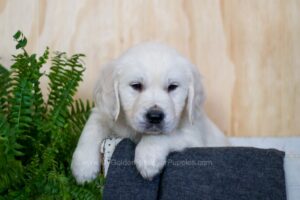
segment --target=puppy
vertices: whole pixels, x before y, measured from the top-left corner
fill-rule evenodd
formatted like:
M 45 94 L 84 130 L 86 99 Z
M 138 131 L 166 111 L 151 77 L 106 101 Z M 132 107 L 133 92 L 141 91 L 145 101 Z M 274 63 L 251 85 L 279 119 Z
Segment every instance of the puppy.
M 78 183 L 89 182 L 97 176 L 100 168 L 100 143 L 107 137 L 118 137 L 129 138 L 137 143 L 134 162 L 141 175 L 146 179 L 151 179 L 161 171 L 165 164 L 168 153 L 176 151 L 180 151 L 188 147 L 219 146 L 227 146 L 227 140 L 220 130 L 212 123 L 203 110 L 204 93 L 200 75 L 195 66 L 173 49 L 162 44 L 156 43 L 144 43 L 136 46 L 128 50 L 117 59 L 103 67 L 94 94 L 95 105 L 81 135 L 76 149 L 74 153 L 71 166 L 72 172 Z

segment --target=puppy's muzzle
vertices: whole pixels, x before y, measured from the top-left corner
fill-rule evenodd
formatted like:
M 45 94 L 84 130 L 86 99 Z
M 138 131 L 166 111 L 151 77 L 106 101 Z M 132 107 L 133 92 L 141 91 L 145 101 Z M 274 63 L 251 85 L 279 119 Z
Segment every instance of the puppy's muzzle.
M 148 123 L 150 124 L 157 125 L 161 124 L 165 117 L 165 116 L 164 112 L 160 109 L 156 107 L 153 107 L 149 109 L 145 116 Z

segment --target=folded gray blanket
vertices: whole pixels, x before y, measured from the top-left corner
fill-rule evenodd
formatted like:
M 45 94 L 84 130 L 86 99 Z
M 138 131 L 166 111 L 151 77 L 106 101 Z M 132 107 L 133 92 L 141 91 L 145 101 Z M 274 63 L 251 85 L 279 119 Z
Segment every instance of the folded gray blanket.
M 118 199 L 127 200 L 139 199 L 146 200 L 152 200 L 156 199 L 167 200 L 185 199 L 222 200 L 286 200 L 284 172 L 283 165 L 284 152 L 273 149 L 262 149 L 247 147 L 196 148 L 189 148 L 182 152 L 178 152 L 170 154 L 166 165 L 161 175 L 155 177 L 152 181 L 144 180 L 140 175 L 133 162 L 136 145 L 128 139 L 125 139 L 118 144 L 112 157 L 105 183 L 103 198 L 105 200 L 114 200 Z

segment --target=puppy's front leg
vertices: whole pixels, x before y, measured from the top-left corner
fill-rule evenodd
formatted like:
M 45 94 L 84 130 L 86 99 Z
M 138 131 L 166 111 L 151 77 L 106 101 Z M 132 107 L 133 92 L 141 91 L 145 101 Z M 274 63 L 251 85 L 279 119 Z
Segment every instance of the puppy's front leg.
M 169 153 L 176 151 L 181 151 L 188 147 L 196 147 L 203 146 L 203 142 L 200 136 L 198 137 L 194 136 L 188 131 L 182 131 L 178 132 L 175 132 L 169 135 L 149 135 L 143 136 L 141 140 L 138 144 L 135 151 L 135 158 L 134 162 L 138 170 L 143 177 L 150 180 L 156 175 L 160 173 L 163 167 L 165 166 Z
M 164 135 L 146 135 L 148 136 L 143 136 L 141 140 L 138 144 L 135 151 L 135 158 L 134 162 L 137 168 L 140 173 L 145 179 L 152 180 L 155 175 L 159 174 L 162 169 L 166 163 L 166 160 L 170 150 L 168 142 L 168 137 Z
M 75 151 L 72 158 L 71 169 L 74 176 L 77 182 L 80 183 L 88 182 L 96 178 L 99 172 L 101 164 L 100 153 L 100 147 L 102 140 L 107 136 L 107 131 L 101 124 L 100 115 L 95 107 L 94 108 L 86 124 L 80 137 Z

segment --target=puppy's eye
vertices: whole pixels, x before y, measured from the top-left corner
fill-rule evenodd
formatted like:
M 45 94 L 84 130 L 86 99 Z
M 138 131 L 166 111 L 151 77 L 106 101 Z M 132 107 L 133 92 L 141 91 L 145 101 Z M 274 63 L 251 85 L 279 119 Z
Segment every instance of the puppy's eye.
M 175 90 L 178 86 L 177 84 L 170 84 L 167 89 L 169 93 L 170 92 L 171 92 Z
M 135 90 L 141 92 L 143 89 L 143 84 L 141 83 L 131 83 L 130 86 Z

